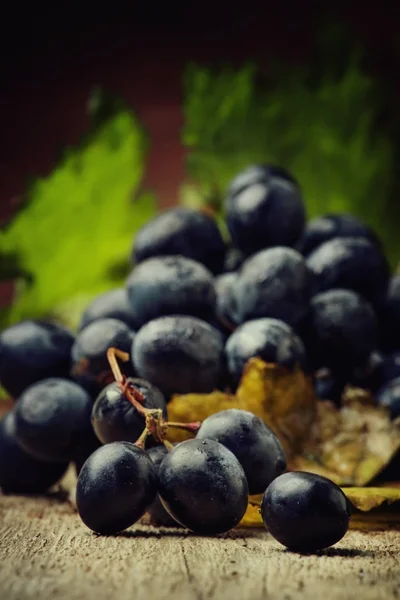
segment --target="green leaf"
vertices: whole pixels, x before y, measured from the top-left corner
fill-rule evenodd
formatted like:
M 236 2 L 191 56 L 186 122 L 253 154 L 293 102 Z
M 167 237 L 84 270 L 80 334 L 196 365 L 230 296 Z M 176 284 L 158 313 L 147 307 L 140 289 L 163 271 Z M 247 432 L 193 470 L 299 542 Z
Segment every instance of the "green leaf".
M 98 100 L 90 110 L 96 115 L 94 131 L 77 147 L 66 150 L 62 159 L 49 176 L 34 182 L 20 211 L 0 234 L 0 256 L 17 257 L 19 272 L 26 274 L 18 281 L 16 298 L 12 307 L 2 315 L 3 324 L 9 324 L 24 318 L 56 315 L 72 326 L 76 325 L 80 311 L 89 299 L 96 294 L 121 284 L 129 267 L 129 258 L 133 235 L 156 211 L 154 198 L 147 193 L 136 198 L 144 168 L 147 145 L 145 133 L 132 113 L 126 109 L 109 109 Z

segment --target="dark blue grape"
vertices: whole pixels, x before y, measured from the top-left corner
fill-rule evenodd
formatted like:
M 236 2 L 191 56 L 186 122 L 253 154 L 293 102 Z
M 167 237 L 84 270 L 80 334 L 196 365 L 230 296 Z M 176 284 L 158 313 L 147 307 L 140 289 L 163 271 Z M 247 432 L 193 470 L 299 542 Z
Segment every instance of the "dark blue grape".
M 377 393 L 375 397 L 378 405 L 388 408 L 392 419 L 395 419 L 400 416 L 400 377 L 398 377 L 390 381 L 380 389 Z
M 138 328 L 138 325 L 128 299 L 126 288 L 118 288 L 106 292 L 99 295 L 90 303 L 82 314 L 79 326 L 79 331 L 91 323 L 97 320 L 107 318 L 113 318 L 125 323 L 129 328 L 134 330 Z
M 307 316 L 310 298 L 312 293 L 313 277 L 301 255 L 293 249 L 282 247 L 276 247 L 259 252 L 245 262 L 240 270 L 235 288 L 236 309 L 238 318 L 241 323 L 253 319 L 267 317 L 279 319 L 295 327 Z
M 111 347 L 130 353 L 135 333 L 123 322 L 110 318 L 95 320 L 85 327 L 78 335 L 72 348 L 72 374 L 75 380 L 94 396 L 98 395 L 105 385 L 114 379 L 107 359 L 107 350 Z M 125 363 L 124 372 L 128 375 L 134 374 L 130 363 Z
M 364 238 L 335 238 L 324 243 L 311 253 L 307 260 L 307 265 L 315 275 L 315 293 L 335 288 L 354 290 L 377 307 L 381 307 L 385 299 L 389 280 L 389 269 L 387 261 L 377 246 Z
M 260 164 L 256 164 L 247 167 L 237 174 L 230 183 L 227 192 L 228 197 L 236 195 L 245 189 L 255 184 L 268 183 L 272 177 L 277 177 L 288 181 L 298 186 L 298 183 L 294 177 L 284 168 L 276 165 Z
M 297 247 L 304 256 L 308 256 L 313 251 L 325 242 L 334 238 L 353 237 L 359 237 L 364 238 L 374 243 L 378 243 L 376 235 L 369 227 L 353 216 L 348 214 L 328 214 L 316 218 L 312 220 L 307 224 L 302 237 Z
M 219 442 L 229 449 L 237 458 L 244 470 L 246 476 L 250 495 L 263 493 L 269 484 L 286 470 L 286 461 L 284 451 L 278 438 L 273 432 L 259 417 L 248 411 L 236 409 L 229 409 L 213 414 L 204 420 L 196 436 L 198 440 L 209 439 Z
M 0 382 L 7 392 L 16 399 L 28 386 L 47 377 L 68 377 L 71 363 L 71 349 L 74 342 L 74 335 L 59 325 L 37 321 L 29 320 L 21 322 L 6 329 L 0 335 Z
M 215 310 L 216 322 L 221 330 L 224 334 L 230 334 L 235 328 L 237 324 L 238 318 L 236 313 L 235 298 L 234 290 L 236 285 L 237 277 L 236 273 L 227 273 L 216 276 L 214 285 L 216 294 L 216 306 Z
M 400 350 L 400 275 L 394 275 L 391 279 L 389 284 L 388 291 L 381 317 L 382 327 L 382 342 L 386 351 L 393 351 Z
M 14 412 L 8 412 L 0 422 L 0 487 L 4 493 L 17 494 L 40 494 L 45 492 L 52 486 L 58 482 L 64 474 L 68 466 L 67 462 L 52 463 L 36 459 L 26 452 L 22 448 L 17 441 L 15 434 L 15 416 Z
M 372 351 L 376 348 L 378 340 L 378 330 L 376 318 L 372 307 L 364 298 L 352 291 L 338 289 L 328 291 L 317 295 L 312 299 L 309 324 L 310 328 L 307 349 L 315 368 L 322 367 L 328 367 L 336 374 L 351 374 L 355 368 L 365 365 Z
M 347 382 L 345 378 L 338 375 L 333 374 L 331 370 L 326 368 L 322 368 L 315 373 L 314 384 L 315 393 L 320 400 L 328 400 L 340 406 L 343 393 Z
M 240 268 L 244 261 L 246 257 L 239 249 L 232 247 L 227 250 L 225 257 L 224 264 L 223 273 L 230 273 L 236 271 Z
M 156 498 L 148 510 L 150 516 L 153 523 L 158 526 L 175 527 L 180 527 L 181 525 L 167 512 L 162 503 L 158 494 Z M 154 465 L 158 474 L 161 463 L 169 452 L 165 446 L 166 445 L 158 445 L 148 450 L 147 453 Z
M 205 213 L 184 207 L 177 207 L 164 211 L 140 229 L 135 238 L 133 249 L 133 258 L 136 263 L 155 256 L 180 255 L 193 259 L 203 264 L 214 273 L 220 273 L 223 267 L 226 247 L 215 220 Z
M 25 450 L 39 459 L 50 461 L 69 461 L 74 459 L 75 454 L 79 453 L 80 448 L 87 445 L 94 438 L 94 434 L 90 421 L 92 406 L 92 400 L 86 391 L 73 382 L 58 378 L 48 378 L 31 386 L 19 397 L 15 410 L 15 416 L 16 434 L 18 441 Z
M 314 552 L 334 545 L 344 536 L 348 529 L 351 513 L 350 503 L 340 488 L 327 478 L 315 474 L 303 472 L 293 472 L 283 474 L 274 480 L 264 493 L 261 506 L 261 512 L 264 523 L 270 534 L 279 542 L 290 550 L 298 552 Z
M 212 273 L 200 263 L 182 256 L 166 256 L 152 258 L 145 260 L 136 266 L 127 281 L 127 292 L 131 307 L 139 325 L 142 326 L 149 321 L 162 316 L 178 314 L 192 315 L 207 320 L 213 315 L 215 306 L 215 293 Z
M 228 192 L 225 204 L 228 228 L 234 245 L 247 255 L 272 246 L 294 246 L 299 239 L 303 231 L 305 223 L 305 208 L 299 187 L 287 178 L 274 175 L 270 175 L 265 181 L 250 184 L 233 194 Z
M 249 359 L 257 356 L 269 363 L 276 363 L 289 369 L 294 369 L 297 365 L 306 370 L 307 364 L 305 350 L 302 342 L 289 325 L 277 319 L 264 318 L 249 321 L 239 326 L 229 338 L 225 347 L 227 367 L 232 380 L 235 385 L 239 384 L 245 365 Z
M 81 469 L 77 482 L 76 497 L 77 508 L 80 516 L 85 525 L 96 533 L 107 535 L 117 534 L 131 526 L 142 517 L 154 500 L 157 493 L 158 477 L 153 463 L 143 450 L 128 442 L 115 442 L 101 447 L 90 456 Z
M 151 382 L 156 386 L 167 396 L 173 393 L 187 393 L 191 392 L 206 393 L 218 388 L 223 372 L 223 342 L 221 334 L 214 328 L 205 322 L 194 317 L 184 316 L 169 316 L 153 320 L 140 329 L 136 336 L 132 351 L 132 357 L 135 369 L 139 376 Z
M 93 406 L 92 415 L 92 424 L 95 432 L 100 441 L 105 444 L 116 441 L 123 441 L 136 442 L 143 431 L 145 427 L 145 421 L 143 417 L 121 391 L 116 383 L 111 383 L 101 391 Z M 147 381 L 136 378 L 129 380 L 137 391 L 143 396 L 143 407 L 149 409 L 162 409 L 164 418 L 167 419 L 167 413 L 165 400 L 161 392 L 154 386 Z M 151 435 L 148 439 L 148 443 L 153 442 Z
M 248 486 L 244 471 L 234 454 L 224 446 L 212 440 L 199 440 L 195 439 L 180 443 L 165 457 L 159 468 L 159 493 L 165 507 L 175 520 L 192 531 L 202 534 L 216 534 L 228 531 L 237 525 L 245 514 L 248 498 Z
M 351 376 L 351 385 L 374 392 L 388 380 L 385 376 L 385 372 L 390 370 L 389 366 L 390 362 L 380 351 L 373 351 L 368 358 L 366 364 L 356 369 Z M 398 365 L 395 376 L 400 375 L 400 365 Z

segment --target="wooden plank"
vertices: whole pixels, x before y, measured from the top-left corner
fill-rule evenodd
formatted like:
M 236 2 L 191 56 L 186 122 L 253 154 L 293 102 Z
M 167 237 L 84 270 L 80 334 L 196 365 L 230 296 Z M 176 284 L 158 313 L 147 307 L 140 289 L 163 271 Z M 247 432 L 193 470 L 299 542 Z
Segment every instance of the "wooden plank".
M 396 598 L 400 587 L 400 532 L 365 533 L 352 531 L 335 547 L 314 555 L 303 556 L 286 551 L 264 531 L 237 530 L 216 538 L 196 536 L 180 529 L 158 529 L 139 525 L 116 537 L 99 537 L 88 531 L 68 504 L 53 498 L 19 498 L 0 495 L 0 600 L 160 600 L 164 599 L 185 600 L 213 599 L 218 600 L 296 600 L 300 599 L 347 600 L 375 600 Z

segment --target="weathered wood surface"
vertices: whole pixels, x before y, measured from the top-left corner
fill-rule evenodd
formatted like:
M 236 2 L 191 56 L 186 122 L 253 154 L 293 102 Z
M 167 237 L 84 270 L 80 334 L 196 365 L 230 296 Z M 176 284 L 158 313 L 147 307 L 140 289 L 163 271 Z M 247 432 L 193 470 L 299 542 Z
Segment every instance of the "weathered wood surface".
M 87 530 L 69 504 L 53 499 L 40 499 L 0 496 L 0 600 L 159 600 L 163 599 L 186 600 L 214 599 L 219 600 L 274 599 L 353 600 L 389 600 L 400 596 L 400 532 L 363 533 L 352 531 L 336 546 L 316 555 L 303 556 L 287 552 L 264 531 L 236 531 L 218 538 L 199 537 L 177 529 L 161 530 L 143 526 L 134 528 L 117 537 L 98 537 Z

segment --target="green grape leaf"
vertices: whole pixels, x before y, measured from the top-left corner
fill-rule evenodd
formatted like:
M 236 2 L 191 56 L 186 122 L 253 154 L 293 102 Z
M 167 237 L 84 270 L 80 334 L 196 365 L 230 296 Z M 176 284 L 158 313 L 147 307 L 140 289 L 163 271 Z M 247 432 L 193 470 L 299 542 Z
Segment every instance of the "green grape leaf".
M 78 147 L 67 149 L 49 176 L 34 181 L 20 210 L 0 233 L 0 273 L 16 263 L 19 276 L 15 301 L 10 308 L 2 313 L 3 326 L 24 318 L 55 316 L 71 326 L 75 326 L 80 312 L 89 299 L 96 294 L 121 284 L 129 268 L 129 258 L 134 232 L 156 213 L 155 200 L 150 194 L 137 194 L 144 170 L 147 147 L 147 136 L 131 111 L 118 105 L 118 110 L 114 110 L 107 97 L 107 107 L 97 93 L 90 107 L 93 129 Z

